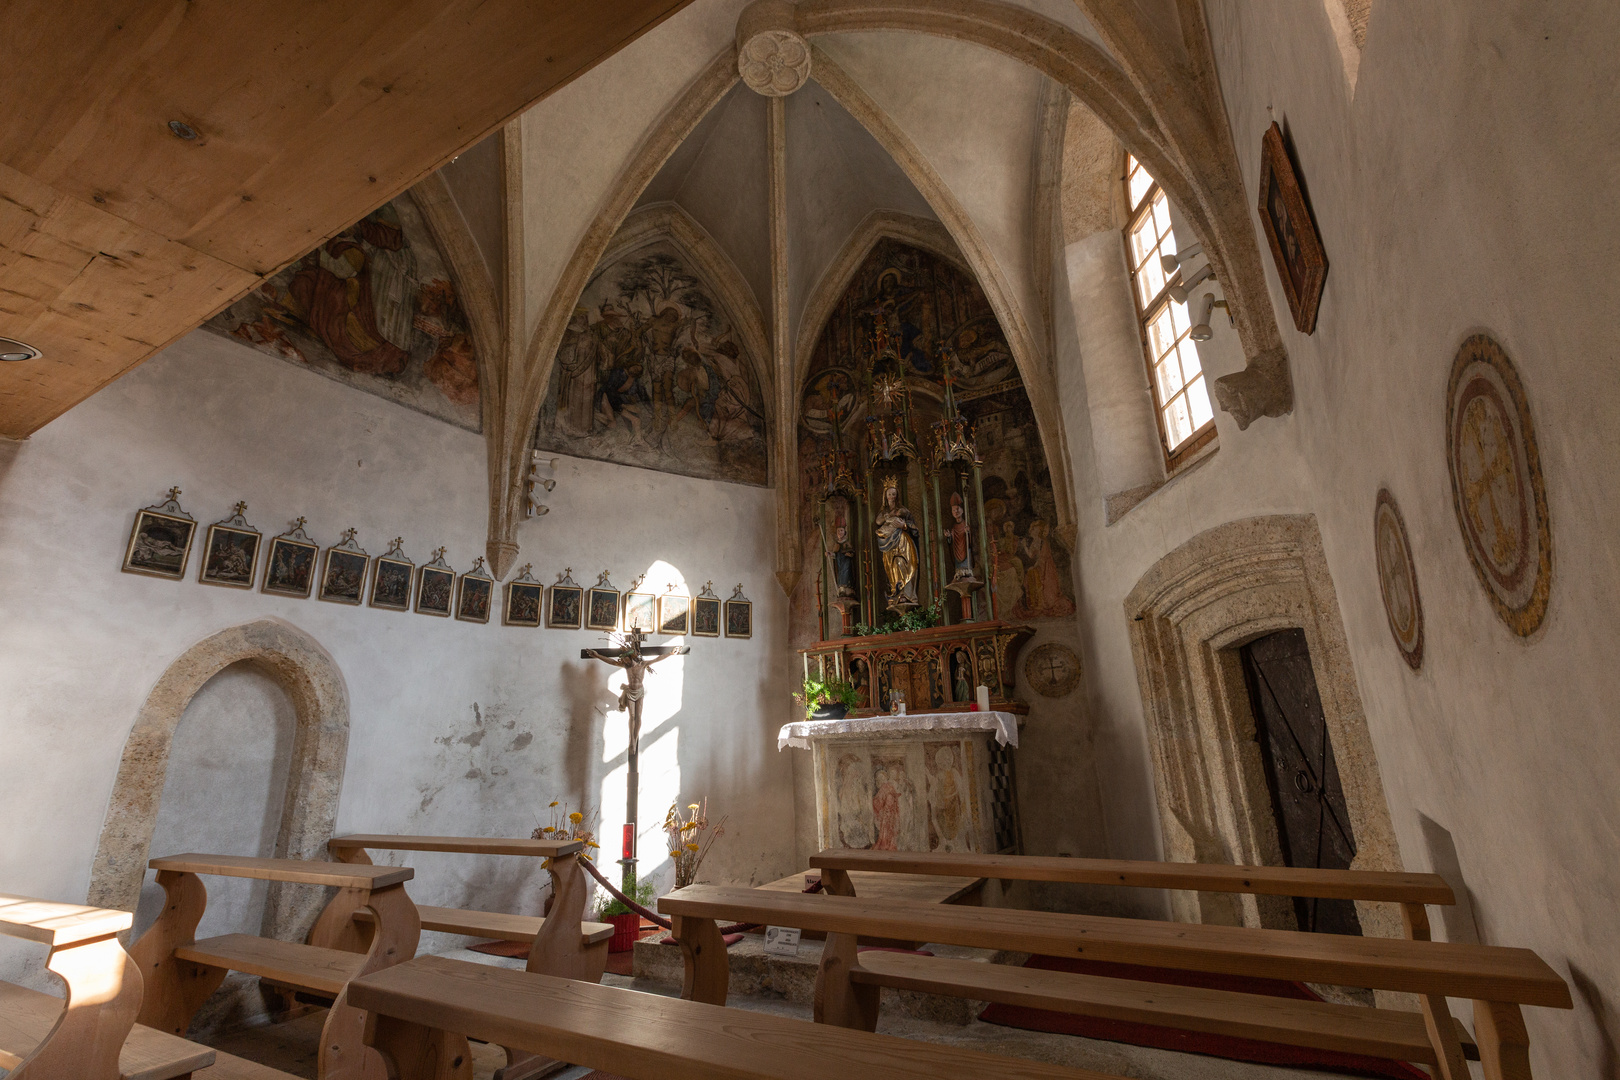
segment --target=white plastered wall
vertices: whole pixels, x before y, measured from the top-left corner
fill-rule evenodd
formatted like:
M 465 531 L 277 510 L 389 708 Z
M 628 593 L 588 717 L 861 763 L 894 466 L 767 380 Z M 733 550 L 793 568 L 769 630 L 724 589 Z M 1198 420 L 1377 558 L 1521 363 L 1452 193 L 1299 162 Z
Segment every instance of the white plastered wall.
M 1353 96 L 1322 6 L 1285 0 L 1213 0 L 1208 6 L 1223 92 L 1249 191 L 1256 190 L 1261 136 L 1273 115 L 1289 129 L 1331 265 L 1315 335 L 1296 333 L 1268 254 L 1264 260 L 1295 383 L 1295 411 L 1241 430 L 1218 412 L 1219 449 L 1106 527 L 1099 472 L 1115 448 L 1075 449 L 1083 636 L 1099 778 L 1112 855 L 1153 858 L 1159 849 L 1140 699 L 1121 600 L 1148 567 L 1194 535 L 1221 523 L 1268 513 L 1312 513 L 1319 523 L 1405 867 L 1443 872 L 1465 888 L 1473 911 L 1442 914 L 1440 935 L 1533 948 L 1570 979 L 1577 1010 L 1526 1009 L 1537 1075 L 1590 1076 L 1612 1071 L 1620 1027 L 1620 976 L 1610 958 L 1620 937 L 1615 857 L 1620 821 L 1613 780 L 1620 739 L 1613 717 L 1620 561 L 1613 554 L 1620 513 L 1609 463 L 1620 424 L 1620 382 L 1612 324 L 1620 293 L 1608 254 L 1620 240 L 1620 208 L 1605 194 L 1620 171 L 1620 143 L 1607 102 L 1619 89 L 1611 44 L 1620 37 L 1620 9 L 1596 1 L 1531 10 L 1499 4 L 1376 5 Z M 1490 331 L 1516 362 L 1527 389 L 1547 483 L 1555 555 L 1549 616 L 1535 636 L 1520 640 L 1496 616 L 1470 567 L 1455 520 L 1444 454 L 1444 396 L 1453 356 L 1465 336 Z M 1391 640 L 1376 578 L 1372 532 L 1374 497 L 1386 484 L 1400 503 L 1410 533 L 1427 627 L 1422 671 L 1409 672 Z M 1060 390 L 1071 448 L 1090 447 L 1100 402 L 1088 401 L 1086 372 L 1059 353 Z M 1241 366 L 1234 333 L 1217 310 L 1215 338 L 1199 351 L 1212 378 Z M 1055 296 L 1085 295 L 1060 278 Z
M 352 725 L 337 830 L 527 836 L 555 797 L 602 808 L 612 860 L 623 815 L 624 716 L 608 710 L 621 682 L 577 654 L 602 639 L 592 632 L 517 628 L 302 600 L 198 584 L 196 546 L 183 582 L 124 574 L 118 570 L 135 510 L 178 482 L 184 507 L 204 524 L 225 517 L 238 497 L 248 500 L 248 519 L 270 537 L 300 514 L 323 547 L 350 525 L 373 556 L 396 534 L 419 565 L 442 543 L 457 571 L 466 571 L 484 542 L 485 451 L 478 437 L 206 332 L 197 331 L 24 442 L 0 446 L 0 745 L 6 746 L 0 797 L 0 888 L 28 895 L 82 902 L 121 751 L 144 699 L 168 665 L 199 640 L 228 627 L 268 617 L 292 622 L 330 652 L 347 683 Z M 791 707 L 782 602 L 771 575 L 772 492 L 564 457 L 547 516 L 520 526 L 520 540 L 544 582 L 567 565 L 587 585 L 605 568 L 621 588 L 645 570 L 651 586 L 682 579 L 694 593 L 710 578 L 725 596 L 739 580 L 756 605 L 752 640 L 690 639 L 692 655 L 661 664 L 650 677 L 642 769 L 643 869 L 667 865 L 661 836 L 650 835 L 674 796 L 706 796 L 732 822 L 704 869 L 709 880 L 745 883 L 777 878 L 793 869 L 791 767 L 773 739 Z M 544 876 L 533 860 L 395 855 L 419 869 L 411 891 L 417 901 L 538 913 Z M 0 979 L 38 971 L 44 950 L 11 947 L 0 953 Z M 243 782 L 263 785 L 267 763 L 248 761 Z

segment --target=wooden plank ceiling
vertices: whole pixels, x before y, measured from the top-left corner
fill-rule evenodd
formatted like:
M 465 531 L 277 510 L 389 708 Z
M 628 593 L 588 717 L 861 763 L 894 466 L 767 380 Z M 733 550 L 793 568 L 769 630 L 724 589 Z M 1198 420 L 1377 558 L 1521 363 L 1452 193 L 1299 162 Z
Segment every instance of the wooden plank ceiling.
M 159 0 L 9 0 L 0 6 L 0 276 L 0 333 L 42 349 L 40 360 L 0 364 L 0 436 L 22 439 L 203 321 L 323 240 L 348 226 L 690 2 L 684 0 Z M 175 135 L 170 122 L 186 126 L 196 137 Z

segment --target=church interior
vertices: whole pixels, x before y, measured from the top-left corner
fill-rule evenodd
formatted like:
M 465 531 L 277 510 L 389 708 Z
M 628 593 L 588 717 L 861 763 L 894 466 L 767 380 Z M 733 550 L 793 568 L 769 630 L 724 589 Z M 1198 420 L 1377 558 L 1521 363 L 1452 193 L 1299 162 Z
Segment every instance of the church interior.
M 259 0 L 10 1 L 0 19 L 0 631 L 0 1074 L 11 1080 L 661 1080 L 822 1077 L 1221 1080 L 1355 1076 L 1448 1080 L 1620 1077 L 1620 728 L 1612 723 L 1620 496 L 1588 475 L 1620 433 L 1611 251 L 1620 241 L 1620 6 L 1598 0 L 685 0 L 272 4 Z

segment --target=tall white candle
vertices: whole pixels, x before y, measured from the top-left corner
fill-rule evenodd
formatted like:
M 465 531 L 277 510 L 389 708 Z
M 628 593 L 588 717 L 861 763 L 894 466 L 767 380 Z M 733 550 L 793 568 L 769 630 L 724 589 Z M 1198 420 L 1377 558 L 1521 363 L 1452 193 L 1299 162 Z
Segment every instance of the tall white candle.
M 986 685 L 980 684 L 977 688 L 977 701 L 980 711 L 990 712 L 990 693 L 989 689 Z

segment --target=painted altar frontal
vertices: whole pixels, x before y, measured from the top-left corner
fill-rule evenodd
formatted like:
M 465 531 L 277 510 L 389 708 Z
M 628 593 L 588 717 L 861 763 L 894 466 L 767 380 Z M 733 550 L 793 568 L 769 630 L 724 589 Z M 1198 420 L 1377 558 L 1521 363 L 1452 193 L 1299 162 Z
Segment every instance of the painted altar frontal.
M 807 749 L 812 753 L 817 807 L 818 844 L 822 848 L 990 853 L 1017 851 L 1020 845 L 1010 751 L 1017 746 L 1019 717 L 1007 712 L 949 712 L 797 722 L 781 728 L 777 745 Z

